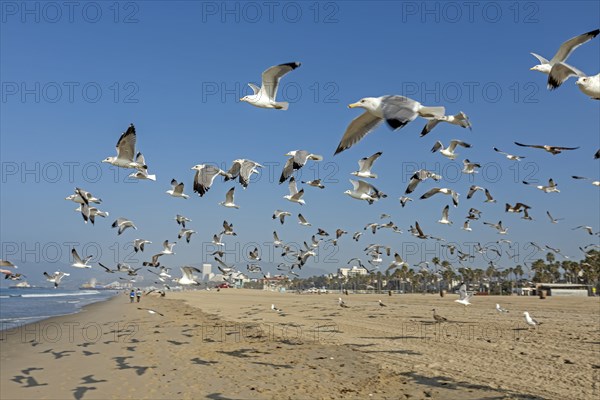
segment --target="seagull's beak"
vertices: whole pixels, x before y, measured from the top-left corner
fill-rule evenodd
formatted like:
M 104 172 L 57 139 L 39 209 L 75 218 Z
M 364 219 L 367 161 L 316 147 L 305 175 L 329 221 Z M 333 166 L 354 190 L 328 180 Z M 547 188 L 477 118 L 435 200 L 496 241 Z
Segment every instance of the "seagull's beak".
M 531 67 L 530 70 L 533 70 L 531 71 L 535 70 L 535 67 Z
M 348 108 L 353 108 L 360 107 L 361 105 L 360 101 L 355 103 L 350 104 L 349 103 Z

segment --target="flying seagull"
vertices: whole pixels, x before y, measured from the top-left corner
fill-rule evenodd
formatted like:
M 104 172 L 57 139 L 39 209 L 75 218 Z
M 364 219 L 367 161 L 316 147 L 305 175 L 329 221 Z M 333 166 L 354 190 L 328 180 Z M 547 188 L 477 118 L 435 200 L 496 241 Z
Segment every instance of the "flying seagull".
M 146 180 L 156 181 L 156 175 L 154 174 L 150 175 L 147 170 L 147 168 L 142 168 L 130 174 L 129 175 L 128 177 L 133 179 Z M 140 165 L 146 165 L 145 159 L 142 153 L 138 151 L 135 162 Z
M 541 64 L 533 66 L 530 70 L 538 71 L 550 75 L 555 64 L 561 62 L 565 62 L 567 59 L 576 48 L 596 37 L 600 33 L 600 29 L 597 29 L 572 38 L 561 44 L 558 50 L 551 60 L 549 60 L 535 53 L 531 53 Z
M 289 181 L 289 186 L 288 184 L 290 194 L 288 195 L 283 196 L 283 199 L 284 198 L 291 202 L 297 203 L 301 205 L 305 205 L 305 201 L 301 198 L 304 194 L 304 189 L 301 189 L 299 192 L 294 177 L 291 177 Z
M 220 233 L 227 235 L 233 236 L 237 236 L 237 232 L 236 234 L 233 229 L 233 224 L 228 223 L 225 219 L 223 222 L 223 228 L 224 230 Z
M 578 78 L 576 84 L 581 92 L 596 100 L 600 100 L 600 74 L 592 76 L 588 76 L 580 70 L 570 65 L 563 63 L 558 63 L 553 66 L 548 78 L 548 88 L 551 90 L 558 88 L 562 83 L 572 76 L 577 76 Z
M 77 208 L 73 210 L 82 214 L 82 215 L 86 224 L 88 219 L 93 225 L 95 222 L 95 217 L 99 216 L 105 218 L 110 215 L 108 214 L 110 213 L 102 211 L 95 207 L 92 207 L 87 204 L 79 204 L 81 205 Z
M 420 135 L 422 137 L 428 134 L 436 126 L 441 122 L 445 122 L 465 128 L 472 129 L 469 119 L 465 113 L 462 111 L 455 115 L 444 116 L 446 115 L 431 118 L 429 122 L 425 126 L 422 131 Z
M 70 266 L 77 268 L 91 268 L 91 266 L 87 264 L 93 256 L 91 255 L 90 255 L 86 257 L 82 260 L 75 249 L 73 248 L 71 252 L 73 259 L 74 263 Z
M 298 218 L 299 222 L 298 223 L 303 226 L 311 226 L 311 225 L 305 218 L 302 214 L 298 214 Z
M 192 167 L 191 169 L 196 171 L 194 178 L 193 191 L 201 197 L 208 191 L 213 183 L 216 176 L 221 175 L 226 177 L 230 176 L 228 174 L 219 168 L 212 165 L 199 164 Z
M 290 157 L 286 162 L 283 169 L 279 180 L 279 184 L 284 182 L 292 176 L 293 172 L 299 170 L 306 164 L 308 160 L 320 161 L 324 158 L 320 155 L 310 153 L 305 150 L 292 150 L 284 155 Z
M 195 231 L 190 229 L 182 228 L 178 234 L 178 239 L 180 239 L 185 236 L 187 244 L 188 243 L 190 243 L 191 238 L 192 234 L 196 233 Z
M 592 185 L 596 186 L 600 186 L 600 181 L 594 181 L 591 179 L 586 177 L 578 176 L 572 176 L 573 179 L 582 180 L 590 180 L 592 181 Z
M 232 180 L 238 177 L 239 182 L 244 189 L 248 187 L 252 174 L 259 174 L 258 168 L 263 168 L 263 166 L 258 163 L 251 160 L 243 159 L 235 159 L 232 166 L 226 173 L 225 176 L 224 181 Z
M 134 250 L 137 254 L 138 251 L 144 251 L 144 248 L 145 244 L 150 244 L 153 242 L 143 239 L 135 239 L 133 242 Z
M 472 174 L 477 173 L 479 172 L 475 169 L 477 168 L 481 168 L 481 164 L 477 163 L 471 163 L 469 159 L 465 159 L 464 161 L 463 159 L 463 168 L 462 172 L 466 174 Z
M 276 97 L 279 83 L 282 77 L 300 66 L 301 62 L 291 62 L 270 67 L 262 73 L 262 84 L 260 88 L 249 82 L 248 86 L 253 90 L 253 94 L 245 96 L 239 100 L 248 103 L 256 107 L 263 108 L 288 110 L 289 104 L 286 102 L 277 102 Z
M 291 213 L 286 211 L 278 210 L 277 210 L 273 213 L 272 218 L 273 219 L 279 219 L 281 224 L 283 225 L 284 224 L 284 220 L 286 216 L 291 216 Z
M 101 162 L 108 163 L 117 167 L 124 168 L 147 169 L 147 165 L 138 163 L 136 159 L 134 161 L 136 140 L 136 133 L 134 125 L 130 124 L 128 128 L 120 137 L 116 145 L 117 155 L 116 157 L 107 157 Z
M 239 209 L 239 206 L 234 203 L 234 195 L 235 187 L 232 187 L 226 194 L 226 196 L 225 201 L 219 203 L 219 205 L 229 208 L 232 208 Z
M 10 261 L 2 259 L 0 259 L 0 267 L 17 268 L 18 268 L 17 266 Z
M 579 147 L 563 147 L 559 146 L 541 145 L 534 145 L 524 144 L 517 142 L 513 142 L 518 146 L 535 148 L 542 149 L 554 155 L 560 154 L 562 151 L 579 149 Z
M 401 206 L 404 208 L 407 202 L 408 203 L 409 201 L 413 201 L 413 199 L 406 196 L 403 196 L 399 198 Z
M 304 184 L 306 184 L 310 186 L 315 187 L 322 189 L 326 188 L 325 187 L 321 182 L 321 179 L 315 179 L 317 180 L 305 181 L 300 181 Z
M 549 218 L 551 222 L 551 223 L 555 224 L 559 222 L 557 221 L 564 220 L 564 218 L 553 218 L 549 211 L 546 212 L 546 213 Z
M 452 198 L 453 204 L 456 208 L 459 204 L 458 199 L 459 194 L 453 190 L 448 188 L 440 188 L 434 187 L 425 193 L 419 198 L 422 199 L 426 199 L 434 195 L 439 193 L 447 195 L 450 195 Z
M 171 242 L 171 243 L 167 240 L 166 239 L 163 243 L 163 249 L 161 252 L 162 255 L 174 255 L 173 247 L 178 243 L 176 242 Z
M 445 113 L 445 107 L 425 107 L 418 102 L 407 97 L 394 95 L 389 95 L 380 97 L 367 97 L 349 105 L 349 109 L 359 107 L 365 109 L 365 112 L 353 120 L 347 128 L 335 152 L 337 154 L 353 146 L 385 120 L 389 127 L 394 130 L 400 129 L 413 120 L 418 116 L 425 118 L 442 117 Z
M 546 193 L 559 193 L 560 191 L 557 187 L 556 183 L 554 182 L 552 178 L 550 178 L 547 186 L 541 185 L 534 186 L 538 189 Z M 529 185 L 533 185 L 532 183 L 525 181 L 523 181 L 524 184 Z
M 462 284 L 459 289 L 459 299 L 455 300 L 455 302 L 456 302 L 465 306 L 465 307 L 471 304 L 469 301 L 473 295 L 471 293 L 470 296 L 467 292 L 466 284 Z
M 65 200 L 69 200 L 81 204 L 87 204 L 92 203 L 101 204 L 102 200 L 93 196 L 91 193 L 84 190 L 80 188 L 75 188 L 75 193 L 65 198 Z
M 461 146 L 470 149 L 471 145 L 465 142 L 459 140 L 453 139 L 455 140 L 451 140 L 449 146 L 445 149 L 441 141 L 436 141 L 430 152 L 434 153 L 438 151 L 446 157 L 452 160 L 456 158 L 458 154 L 454 153 L 456 147 Z
M 487 222 L 483 222 L 483 224 L 488 225 L 494 228 L 498 231 L 498 234 L 506 234 L 508 230 L 508 228 L 503 227 L 501 221 L 500 221 L 496 224 L 495 224 Z
M 183 193 L 184 188 L 184 184 L 182 181 L 181 183 L 174 179 L 172 179 L 171 183 L 172 189 L 165 192 L 168 194 L 173 197 L 178 197 L 186 199 L 190 197 L 188 195 Z
M 353 190 L 346 190 L 344 193 L 355 199 L 367 201 L 370 205 L 381 197 L 388 197 L 381 192 L 372 185 L 362 180 L 354 181 L 356 180 L 350 180 L 353 186 Z
M 117 228 L 118 226 L 118 235 L 120 235 L 128 228 L 132 228 L 137 230 L 137 228 L 132 221 L 122 217 L 119 218 L 113 222 L 112 227 L 113 228 Z
M 62 278 L 66 276 L 70 276 L 70 274 L 59 271 L 57 271 L 51 275 L 46 272 L 43 273 L 43 274 L 48 282 L 54 283 L 54 286 L 56 289 L 59 285 Z
M 449 219 L 449 215 L 448 217 L 449 211 L 449 205 L 446 205 L 443 210 L 441 219 L 437 221 L 437 222 L 441 224 L 445 224 L 449 225 L 453 223 Z
M 182 285 L 199 285 L 200 283 L 194 279 L 194 272 L 196 272 L 201 273 L 202 271 L 197 268 L 188 266 L 183 266 L 185 267 L 180 267 L 180 269 L 182 273 L 182 277 L 173 280 Z
M 521 156 L 513 155 L 502 151 L 495 147 L 492 149 L 497 152 L 506 156 L 506 158 L 510 160 L 519 161 L 527 157 Z
M 430 178 L 436 181 L 442 180 L 442 176 L 434 173 L 434 172 L 423 169 L 419 169 L 411 177 L 408 185 L 405 191 L 405 194 L 410 194 L 415 190 L 419 183 L 424 181 Z
M 372 173 L 371 171 L 373 164 L 382 154 L 382 152 L 378 152 L 368 157 L 364 157 L 358 161 L 359 166 L 359 170 L 351 173 L 352 175 L 363 178 L 377 178 L 377 174 Z
M 176 221 L 178 225 L 182 225 L 183 228 L 185 228 L 185 223 L 187 222 L 191 222 L 191 219 L 179 214 L 177 214 L 175 218 Z

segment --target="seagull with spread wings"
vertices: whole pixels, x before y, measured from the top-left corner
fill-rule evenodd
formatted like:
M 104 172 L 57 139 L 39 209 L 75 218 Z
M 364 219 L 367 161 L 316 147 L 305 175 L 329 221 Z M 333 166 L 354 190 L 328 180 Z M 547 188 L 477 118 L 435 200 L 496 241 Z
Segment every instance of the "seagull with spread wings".
M 242 97 L 240 101 L 248 103 L 256 107 L 263 108 L 283 110 L 287 110 L 289 106 L 288 102 L 277 102 L 276 97 L 279 84 L 282 77 L 300 66 L 301 62 L 291 62 L 270 67 L 262 73 L 262 84 L 260 88 L 252 83 L 248 83 L 248 86 L 252 89 L 253 94 Z

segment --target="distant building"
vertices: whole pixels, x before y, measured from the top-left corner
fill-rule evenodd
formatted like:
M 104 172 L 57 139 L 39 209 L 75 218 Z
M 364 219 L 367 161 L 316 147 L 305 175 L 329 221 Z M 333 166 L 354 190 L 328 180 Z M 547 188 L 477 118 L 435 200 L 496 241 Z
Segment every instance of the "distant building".
M 338 276 L 340 276 L 346 278 L 350 278 L 359 275 L 368 275 L 368 271 L 365 267 L 352 266 L 352 268 L 342 267 L 343 268 L 338 268 Z
M 591 294 L 591 285 L 576 284 L 562 283 L 539 283 L 536 287 L 536 291 L 539 295 L 540 290 L 544 290 L 548 296 L 577 296 L 586 297 Z
M 202 266 L 202 281 L 208 281 L 211 279 L 212 273 L 212 265 L 209 263 L 204 263 Z

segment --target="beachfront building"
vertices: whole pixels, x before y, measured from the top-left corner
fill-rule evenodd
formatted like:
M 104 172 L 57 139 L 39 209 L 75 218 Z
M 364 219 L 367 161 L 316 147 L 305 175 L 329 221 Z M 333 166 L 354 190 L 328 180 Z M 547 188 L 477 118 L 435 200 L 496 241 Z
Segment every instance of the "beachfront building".
M 212 273 L 212 265 L 209 263 L 203 263 L 202 266 L 202 281 L 208 281 L 211 279 Z
M 575 296 L 586 297 L 592 293 L 591 289 L 591 285 L 578 284 L 562 283 L 539 283 L 536 287 L 536 291 L 539 295 L 540 291 L 545 291 L 545 294 L 549 296 Z
M 244 284 L 250 282 L 250 280 L 248 276 L 243 273 L 239 271 L 234 271 L 231 275 L 229 279 L 231 280 L 236 288 L 242 288 Z
M 288 277 L 284 275 L 276 275 L 272 276 L 268 272 L 261 280 L 263 286 L 263 290 L 273 290 L 280 291 L 287 286 L 288 281 Z
M 357 276 L 368 275 L 368 271 L 366 268 L 357 266 L 353 266 L 350 268 L 344 267 L 338 268 L 338 275 L 339 277 L 350 278 Z

